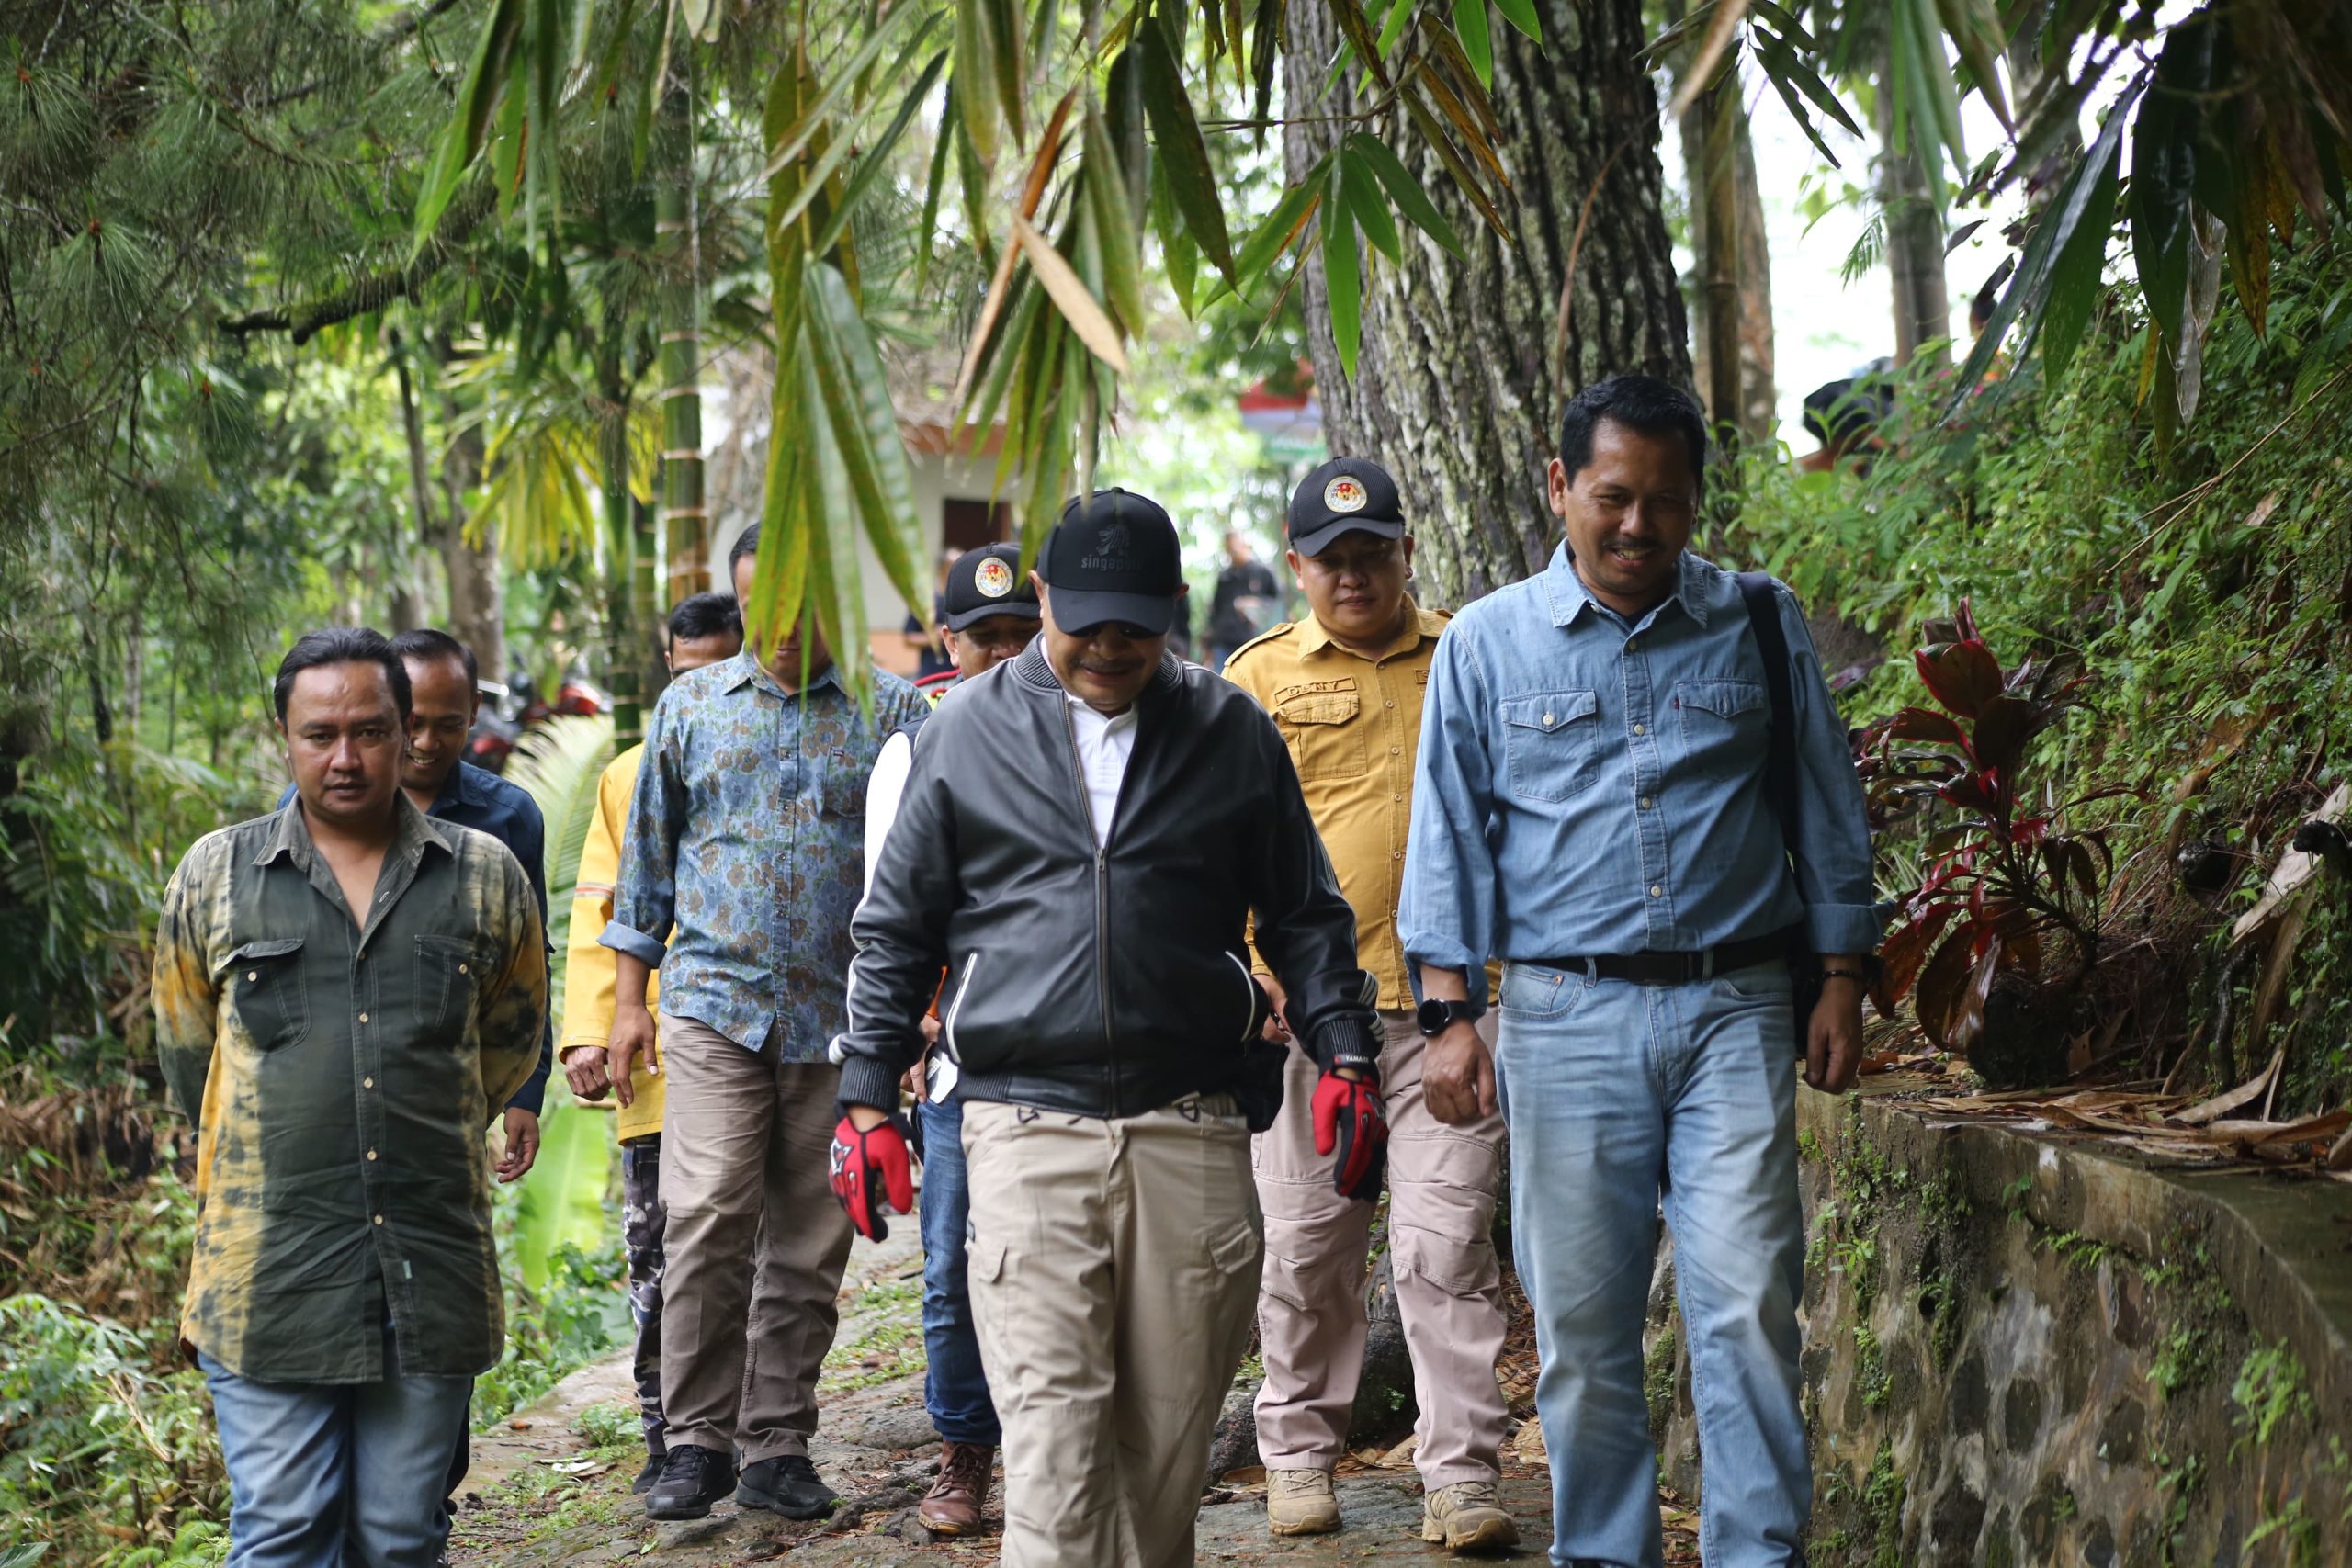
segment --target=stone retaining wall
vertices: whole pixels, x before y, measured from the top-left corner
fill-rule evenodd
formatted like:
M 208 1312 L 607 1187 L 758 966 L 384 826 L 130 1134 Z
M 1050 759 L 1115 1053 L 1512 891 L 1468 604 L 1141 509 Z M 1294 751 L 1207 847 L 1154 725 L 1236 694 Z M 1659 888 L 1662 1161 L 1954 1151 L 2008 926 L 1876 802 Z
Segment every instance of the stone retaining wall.
M 1870 1096 L 1834 1100 L 1801 1089 L 1800 1125 L 1808 1239 L 1804 1376 L 1815 1472 L 1814 1567 L 1953 1565 L 2317 1565 L 2352 1562 L 2352 1186 L 2257 1171 L 2165 1169 L 2093 1142 L 1906 1111 L 1883 1079 Z M 1647 1338 L 1652 1413 L 1668 1482 L 1695 1497 L 1701 1460 L 1668 1258 L 1662 1259 Z

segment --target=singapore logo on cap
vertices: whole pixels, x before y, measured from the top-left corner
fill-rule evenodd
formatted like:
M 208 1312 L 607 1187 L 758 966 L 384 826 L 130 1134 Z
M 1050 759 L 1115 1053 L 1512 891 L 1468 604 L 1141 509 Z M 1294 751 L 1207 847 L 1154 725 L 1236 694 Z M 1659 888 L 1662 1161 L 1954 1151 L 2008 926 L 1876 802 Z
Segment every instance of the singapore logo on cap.
M 1322 494 L 1327 508 L 1335 513 L 1351 513 L 1362 511 L 1368 503 L 1369 497 L 1364 486 L 1355 478 L 1344 474 L 1331 479 Z
M 975 571 L 975 587 L 981 595 L 990 599 L 1001 599 L 1009 594 L 1014 587 L 1013 570 L 1001 558 L 990 556 L 980 561 Z

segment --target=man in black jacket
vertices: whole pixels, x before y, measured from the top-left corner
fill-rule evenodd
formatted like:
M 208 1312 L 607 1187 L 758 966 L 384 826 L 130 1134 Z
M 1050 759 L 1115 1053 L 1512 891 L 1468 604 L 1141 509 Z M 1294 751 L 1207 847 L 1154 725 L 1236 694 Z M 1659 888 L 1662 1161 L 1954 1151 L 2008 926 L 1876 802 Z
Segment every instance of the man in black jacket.
M 1247 927 L 1289 996 L 1289 1016 L 1345 1098 L 1338 1179 L 1374 1190 L 1384 1126 L 1370 1076 L 1379 1048 L 1374 981 L 1357 964 L 1355 933 L 1276 728 L 1244 693 L 1166 653 L 1165 636 L 1182 589 L 1174 526 L 1153 502 L 1111 490 L 1069 507 L 1038 558 L 1045 634 L 1018 658 L 971 681 L 921 730 L 899 811 L 857 917 L 833 1185 L 862 1232 L 879 1235 L 884 1200 L 909 1207 L 905 1145 L 889 1111 L 943 966 L 949 970 L 933 1091 L 960 1097 L 970 1191 L 969 1277 L 983 1359 L 1004 1432 L 1007 1568 L 1174 1568 L 1193 1562 L 1193 1523 L 1214 1423 L 1247 1340 L 1262 1245 L 1245 1114 L 1279 1078 L 1250 1073 L 1267 1003 L 1249 970 Z

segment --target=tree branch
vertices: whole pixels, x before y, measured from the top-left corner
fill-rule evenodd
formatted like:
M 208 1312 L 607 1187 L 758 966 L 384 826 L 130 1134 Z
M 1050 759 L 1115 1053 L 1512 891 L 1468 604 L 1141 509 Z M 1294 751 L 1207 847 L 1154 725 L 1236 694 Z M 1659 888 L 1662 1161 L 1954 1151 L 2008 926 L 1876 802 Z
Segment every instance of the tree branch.
M 492 182 L 482 181 L 448 209 L 432 240 L 413 262 L 402 267 L 372 274 L 327 297 L 288 308 L 259 310 L 218 321 L 219 329 L 241 339 L 254 333 L 278 331 L 289 332 L 292 344 L 299 348 L 323 328 L 379 310 L 396 300 L 412 297 L 440 270 L 492 209 L 496 197 Z

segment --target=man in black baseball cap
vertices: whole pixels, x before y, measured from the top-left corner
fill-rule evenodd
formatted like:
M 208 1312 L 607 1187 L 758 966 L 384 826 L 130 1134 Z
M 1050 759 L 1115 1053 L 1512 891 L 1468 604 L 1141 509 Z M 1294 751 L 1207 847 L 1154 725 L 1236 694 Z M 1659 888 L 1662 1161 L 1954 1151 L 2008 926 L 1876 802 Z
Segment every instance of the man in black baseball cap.
M 1261 1227 L 1250 1176 L 1250 1127 L 1268 1124 L 1281 1055 L 1256 1047 L 1268 1000 L 1250 975 L 1246 931 L 1286 992 L 1290 1022 L 1322 1058 L 1368 1067 L 1377 1054 L 1376 983 L 1358 966 L 1356 930 L 1272 720 L 1242 691 L 1165 650 L 1182 585 L 1176 530 L 1161 508 L 1139 496 L 1105 490 L 1069 507 L 1038 557 L 1044 635 L 1007 666 L 959 691 L 916 734 L 910 774 L 858 913 L 833 1163 L 835 1190 L 861 1232 L 875 1236 L 886 1192 L 906 1192 L 904 1137 L 891 1119 L 900 1074 L 922 1048 L 922 1018 L 946 967 L 940 1053 L 963 1115 L 971 1300 L 1006 1460 L 1004 1568 L 1167 1568 L 1190 1562 L 1212 1430 L 1248 1340 L 1259 1280 Z
M 915 682 L 934 707 L 954 685 L 1016 655 L 1038 634 L 1041 606 L 1035 587 L 1020 568 L 1020 547 L 1013 543 L 996 543 L 963 554 L 950 566 L 941 597 L 942 633 L 954 666 Z

